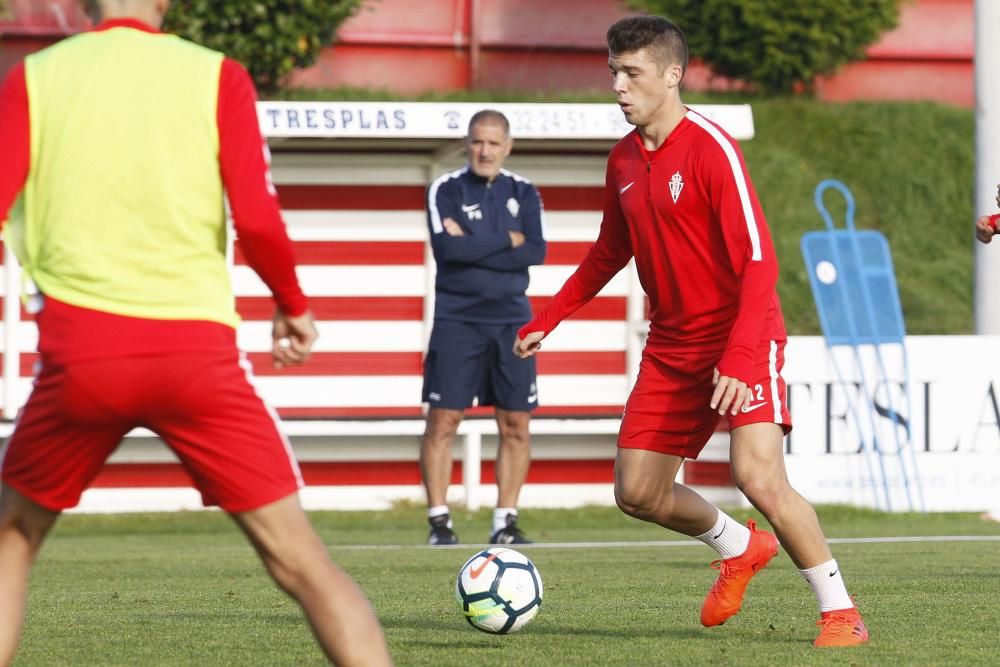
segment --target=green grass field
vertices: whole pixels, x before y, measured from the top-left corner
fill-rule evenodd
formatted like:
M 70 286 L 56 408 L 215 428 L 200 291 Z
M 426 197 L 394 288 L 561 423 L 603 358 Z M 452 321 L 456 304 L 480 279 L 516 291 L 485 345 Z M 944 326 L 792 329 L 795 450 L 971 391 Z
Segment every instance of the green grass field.
M 544 577 L 545 597 L 541 613 L 522 633 L 493 637 L 467 626 L 451 596 L 457 570 L 484 536 L 488 512 L 455 514 L 457 532 L 470 545 L 439 550 L 420 546 L 425 538 L 423 511 L 415 506 L 384 512 L 316 513 L 313 517 L 334 558 L 365 587 L 382 622 L 398 665 L 828 665 L 995 665 L 1000 663 L 1000 645 L 996 625 L 1000 610 L 1000 579 L 996 575 L 1000 525 L 969 514 L 895 515 L 845 508 L 820 508 L 828 536 L 837 539 L 883 536 L 979 536 L 975 541 L 839 542 L 833 548 L 874 637 L 865 647 L 819 651 L 811 647 L 817 614 L 813 596 L 784 553 L 752 584 L 742 612 L 723 627 L 705 630 L 697 623 L 701 601 L 716 573 L 707 566 L 713 555 L 706 547 L 621 515 L 615 508 L 525 511 L 522 522 L 536 539 L 547 542 L 632 542 L 627 546 L 537 546 L 524 548 Z M 67 516 L 57 526 L 33 573 L 26 630 L 16 665 L 316 665 L 324 663 L 296 606 L 273 587 L 239 532 L 218 512 L 124 516 Z M 753 516 L 737 509 L 737 519 Z

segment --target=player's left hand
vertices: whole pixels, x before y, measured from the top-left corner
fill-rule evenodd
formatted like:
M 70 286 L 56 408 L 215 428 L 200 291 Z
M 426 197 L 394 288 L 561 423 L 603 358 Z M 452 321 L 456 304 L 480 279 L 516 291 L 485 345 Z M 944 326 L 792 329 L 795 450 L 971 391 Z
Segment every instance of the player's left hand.
M 975 225 L 976 236 L 979 241 L 985 244 L 989 244 L 992 240 L 993 236 L 997 234 L 996 224 L 999 216 L 993 215 L 991 216 L 983 216 L 978 219 Z
M 449 218 L 445 218 L 442 222 L 445 231 L 451 236 L 464 236 L 465 234 L 461 226 L 453 219 Z
M 710 409 L 717 410 L 721 416 L 729 409 L 731 417 L 737 415 L 747 404 L 751 396 L 747 384 L 736 378 L 721 375 L 716 368 L 713 378 L 713 383 L 715 387 L 710 403 Z
M 535 331 L 527 334 L 524 339 L 518 338 L 515 341 L 513 350 L 516 355 L 521 358 L 527 358 L 536 354 L 541 348 L 541 342 L 545 335 L 543 331 Z

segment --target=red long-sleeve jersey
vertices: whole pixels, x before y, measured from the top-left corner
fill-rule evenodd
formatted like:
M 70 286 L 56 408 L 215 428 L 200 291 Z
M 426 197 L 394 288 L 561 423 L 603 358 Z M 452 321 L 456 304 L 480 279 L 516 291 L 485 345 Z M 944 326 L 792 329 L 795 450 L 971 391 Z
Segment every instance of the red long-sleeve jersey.
M 301 315 L 309 306 L 296 277 L 294 255 L 270 178 L 266 149 L 256 114 L 256 92 L 247 71 L 237 62 L 226 57 L 221 67 L 217 111 L 220 171 L 233 214 L 235 231 L 247 261 L 271 290 L 280 309 L 288 315 Z M 202 349 L 231 344 L 236 337 L 230 328 L 210 322 L 144 320 L 84 309 L 47 299 L 45 311 L 39 316 L 41 351 L 62 360 L 101 356 Z M 0 88 L 0 141 L 4 154 L 0 164 L 0 222 L 4 219 L 25 182 L 30 165 L 30 113 L 24 66 L 21 62 L 10 71 Z M 119 27 L 155 32 L 150 26 L 131 18 L 105 21 L 95 31 Z
M 545 309 L 521 329 L 521 337 L 532 331 L 551 332 L 560 322 L 591 299 L 634 256 L 640 281 L 649 299 L 651 324 L 647 345 L 652 349 L 667 347 L 719 353 L 718 370 L 723 375 L 750 381 L 759 340 L 785 338 L 784 323 L 776 290 L 778 266 L 766 222 L 736 141 L 715 124 L 690 109 L 665 142 L 653 152 L 645 150 L 638 130 L 627 134 L 612 150 L 607 164 L 604 211 L 599 236 L 581 264 Z

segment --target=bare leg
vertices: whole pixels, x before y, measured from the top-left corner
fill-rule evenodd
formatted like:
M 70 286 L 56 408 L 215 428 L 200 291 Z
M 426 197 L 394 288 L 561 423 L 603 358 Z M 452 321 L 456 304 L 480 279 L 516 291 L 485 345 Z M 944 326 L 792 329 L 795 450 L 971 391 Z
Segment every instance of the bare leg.
M 299 502 L 297 493 L 255 510 L 233 515 L 256 549 L 270 574 L 277 584 L 300 604 L 324 653 L 335 665 L 364 667 L 390 665 L 391 661 L 379 623 L 365 596 L 352 579 L 331 561 L 325 547 L 313 529 Z
M 733 429 L 731 433 L 731 461 L 734 481 L 755 507 L 768 519 L 781 543 L 799 569 L 807 569 L 831 560 L 832 556 L 814 509 L 789 483 L 784 464 L 782 445 L 783 432 L 778 425 L 770 423 L 757 423 Z
M 0 486 L 0 620 L 0 665 L 5 666 L 12 662 L 19 642 L 25 614 L 28 576 L 46 535 L 60 514 L 42 508 L 7 486 Z
M 529 433 L 530 411 L 515 411 L 496 408 L 496 417 L 500 438 L 496 469 L 496 474 L 498 489 L 498 498 L 497 507 L 516 508 L 520 491 L 523 485 L 530 467 L 530 437 Z
M 420 465 L 429 507 L 448 504 L 446 498 L 452 470 L 452 448 L 455 435 L 464 413 L 460 410 L 437 408 L 430 408 L 426 421 L 425 433 L 421 445 Z
M 690 536 L 701 535 L 712 528 L 718 515 L 718 510 L 698 494 L 684 485 L 675 482 L 676 475 L 683 461 L 681 457 L 663 454 L 647 450 L 618 448 L 615 469 L 615 497 L 618 505 L 626 514 Z

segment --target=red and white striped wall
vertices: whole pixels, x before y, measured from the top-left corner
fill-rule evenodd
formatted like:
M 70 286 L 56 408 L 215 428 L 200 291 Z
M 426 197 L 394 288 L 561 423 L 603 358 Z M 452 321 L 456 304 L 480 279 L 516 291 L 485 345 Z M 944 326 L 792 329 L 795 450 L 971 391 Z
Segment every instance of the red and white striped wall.
M 254 363 L 263 390 L 284 416 L 412 417 L 420 415 L 421 360 L 431 323 L 434 265 L 427 251 L 423 185 L 295 185 L 278 186 L 301 266 L 300 271 L 305 290 L 312 296 L 321 334 L 313 364 L 290 375 L 272 373 L 266 363 Z M 555 334 L 539 359 L 540 415 L 620 415 L 627 389 L 626 363 L 628 275 L 623 272 L 587 307 Z M 545 265 L 532 268 L 529 294 L 534 308 L 542 307 L 583 258 L 601 217 L 593 210 L 592 189 L 542 186 L 550 248 Z M 242 313 L 247 320 L 239 339 L 254 361 L 263 362 L 269 345 L 269 303 L 264 286 L 240 261 L 238 252 L 234 276 Z

